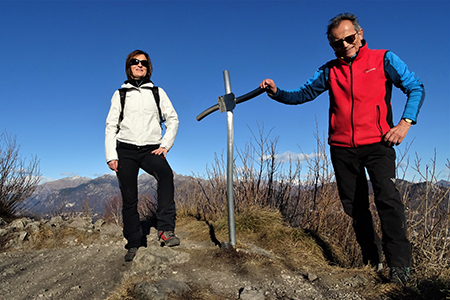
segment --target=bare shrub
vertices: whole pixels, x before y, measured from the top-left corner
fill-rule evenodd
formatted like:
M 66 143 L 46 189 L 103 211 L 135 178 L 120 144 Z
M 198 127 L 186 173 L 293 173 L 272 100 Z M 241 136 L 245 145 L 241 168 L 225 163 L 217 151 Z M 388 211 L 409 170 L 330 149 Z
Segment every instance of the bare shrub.
M 95 207 L 97 203 L 97 198 L 94 199 L 94 201 L 90 201 L 89 197 L 86 197 L 84 201 L 81 206 L 82 210 L 82 215 L 87 217 L 91 217 L 94 215 Z
M 138 210 L 139 214 L 141 217 L 151 221 L 155 224 L 157 219 L 156 216 L 156 210 L 157 206 L 156 199 L 155 199 L 148 195 L 144 195 L 140 197 L 138 204 Z
M 103 218 L 106 222 L 110 222 L 123 227 L 122 210 L 122 197 L 119 195 L 115 195 L 103 202 L 103 206 L 104 210 Z M 139 198 L 138 205 L 138 212 L 141 218 L 156 222 L 156 206 L 157 208 L 156 200 L 152 197 L 148 195 L 143 195 Z
M 103 218 L 106 222 L 110 222 L 115 224 L 119 226 L 123 226 L 122 213 L 122 199 L 120 195 L 116 195 L 103 202 L 104 211 L 104 215 Z
M 223 159 L 223 155 L 219 158 L 216 154 L 215 158 L 215 162 L 207 171 L 206 179 L 196 177 L 192 182 L 192 189 L 195 193 L 194 196 L 187 197 L 192 200 L 192 202 L 184 201 L 178 202 L 177 200 L 178 213 L 194 216 L 199 220 L 208 220 L 212 221 L 216 220 L 225 214 L 226 214 L 226 176 L 225 163 Z
M 277 144 L 278 139 L 270 140 L 268 135 L 264 135 L 264 128 L 258 125 L 258 134 L 252 132 L 253 138 L 242 150 L 238 149 L 234 169 L 234 199 L 235 211 L 237 215 L 249 210 L 268 207 L 278 210 L 290 226 L 299 227 L 312 236 L 323 248 L 331 262 L 348 267 L 362 265 L 362 255 L 353 230 L 351 218 L 345 214 L 340 201 L 332 167 L 328 154 L 325 136 L 320 138 L 317 126 L 314 135 L 316 139 L 316 149 L 314 155 L 303 154 L 303 160 L 291 158 L 286 164 L 278 160 Z M 404 179 L 409 166 L 409 159 L 407 155 L 411 145 L 406 145 L 404 153 L 397 148 L 397 186 L 401 194 L 406 209 L 410 239 L 413 246 L 413 264 L 415 273 L 435 278 L 448 271 L 450 264 L 450 226 L 449 187 L 439 186 L 435 172 L 435 158 L 422 170 L 421 158 L 416 157 L 414 170 L 420 178 L 421 183 L 408 182 Z M 183 203 L 183 211 L 189 211 L 200 219 L 215 221 L 227 214 L 226 183 L 226 164 L 223 155 L 215 158 L 215 163 L 208 168 L 206 178 L 196 177 L 192 183 L 195 196 L 187 197 L 195 200 Z M 382 235 L 372 192 L 370 196 L 371 209 L 376 230 Z M 237 224 L 235 228 L 240 229 L 242 224 Z M 306 174 L 302 174 L 302 169 L 306 169 Z
M 411 195 L 406 203 L 407 211 L 407 216 L 409 224 L 410 237 L 413 247 L 413 263 L 417 272 L 429 278 L 436 278 L 444 274 L 449 275 L 447 274 L 450 267 L 450 206 L 449 202 L 450 194 L 450 186 L 440 186 L 438 183 L 438 176 L 436 173 L 436 152 L 434 158 L 424 168 L 422 165 L 422 160 L 416 155 L 414 170 L 420 175 L 421 182 L 415 185 L 408 183 L 404 189 L 406 194 Z M 450 169 L 450 162 L 445 166 Z M 450 181 L 449 177 L 446 181 Z
M 198 209 L 201 205 L 201 198 L 198 196 L 201 193 L 198 189 L 198 185 L 194 182 L 201 179 L 188 176 L 186 180 L 179 182 L 175 184 L 175 193 L 174 198 L 177 208 L 177 215 L 186 216 L 192 216 L 200 220 L 200 213 Z
M 28 162 L 19 155 L 20 147 L 16 142 L 16 138 L 6 133 L 0 134 L 0 216 L 6 218 L 10 218 L 20 213 L 24 206 L 24 201 L 32 195 L 40 181 L 39 161 L 35 156 Z

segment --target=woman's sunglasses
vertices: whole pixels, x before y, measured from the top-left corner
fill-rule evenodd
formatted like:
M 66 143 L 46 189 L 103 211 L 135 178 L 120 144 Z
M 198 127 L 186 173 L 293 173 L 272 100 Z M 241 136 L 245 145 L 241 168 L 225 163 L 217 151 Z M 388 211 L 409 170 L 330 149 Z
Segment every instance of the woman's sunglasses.
M 143 67 L 149 68 L 149 62 L 147 60 L 131 59 L 129 64 L 131 65 L 129 66 L 135 65 L 139 65 L 137 64 L 141 63 Z
M 333 48 L 342 48 L 344 45 L 344 41 L 349 44 L 353 43 L 355 40 L 358 33 L 357 31 L 355 34 L 351 35 L 348 36 L 343 39 L 338 40 L 330 43 Z

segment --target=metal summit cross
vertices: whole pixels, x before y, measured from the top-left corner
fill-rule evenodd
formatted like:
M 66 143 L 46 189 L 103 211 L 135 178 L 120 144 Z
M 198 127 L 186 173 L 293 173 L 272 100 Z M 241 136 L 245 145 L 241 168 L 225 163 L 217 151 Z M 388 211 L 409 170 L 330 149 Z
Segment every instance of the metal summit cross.
M 247 101 L 263 93 L 265 90 L 258 87 L 258 88 L 248 93 L 237 98 L 235 96 L 231 91 L 230 75 L 227 69 L 223 73 L 225 88 L 225 95 L 218 97 L 218 104 L 212 106 L 201 113 L 196 117 L 197 121 L 201 121 L 206 116 L 218 110 L 222 113 L 226 111 L 227 113 L 227 197 L 228 215 L 229 237 L 229 242 L 223 242 L 221 246 L 228 248 L 232 245 L 233 249 L 236 245 L 235 231 L 234 212 L 233 183 L 233 156 L 234 134 L 233 111 L 237 104 Z

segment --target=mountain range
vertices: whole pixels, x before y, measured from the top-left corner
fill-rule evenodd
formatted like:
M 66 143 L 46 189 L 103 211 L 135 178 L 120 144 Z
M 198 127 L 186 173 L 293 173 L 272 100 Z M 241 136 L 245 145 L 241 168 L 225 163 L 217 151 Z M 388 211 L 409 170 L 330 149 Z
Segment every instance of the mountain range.
M 120 191 L 117 177 L 112 175 L 106 175 L 93 179 L 86 177 L 74 176 L 44 183 L 38 186 L 34 194 L 25 201 L 27 210 L 35 214 L 58 214 L 68 212 L 82 212 L 88 208 L 91 212 L 102 214 L 104 210 L 104 202 L 114 197 L 120 196 Z M 156 194 L 157 184 L 156 180 L 150 175 L 144 173 L 138 177 L 138 185 L 139 197 L 146 196 L 154 198 Z M 418 198 L 426 190 L 426 183 L 412 183 L 398 179 L 397 186 L 402 195 L 408 189 L 409 198 L 413 200 Z M 174 174 L 175 191 L 179 187 L 183 187 L 183 189 L 190 189 L 188 184 L 184 184 L 194 179 L 190 176 Z M 450 188 L 450 182 L 442 180 L 434 185 L 434 189 L 443 190 Z
M 34 194 L 25 201 L 27 210 L 36 214 L 54 214 L 66 212 L 79 212 L 85 210 L 87 205 L 92 212 L 98 213 L 102 213 L 104 209 L 104 201 L 120 195 L 120 191 L 117 177 L 112 175 L 104 175 L 94 179 L 86 177 L 74 176 L 44 183 L 38 186 Z M 144 173 L 138 177 L 138 186 L 139 196 L 148 196 L 152 197 L 156 196 L 157 182 L 151 175 Z M 192 177 L 174 174 L 174 182 L 176 186 Z

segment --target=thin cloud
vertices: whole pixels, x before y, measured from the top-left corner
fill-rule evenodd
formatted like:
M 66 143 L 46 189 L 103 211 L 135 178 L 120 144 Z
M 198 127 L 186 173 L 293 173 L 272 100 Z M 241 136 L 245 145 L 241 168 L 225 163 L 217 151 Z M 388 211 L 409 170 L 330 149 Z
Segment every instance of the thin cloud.
M 308 159 L 311 159 L 317 156 L 317 153 L 306 154 L 302 153 L 295 153 L 290 151 L 286 151 L 286 152 L 279 154 L 275 155 L 275 159 L 277 163 L 297 162 L 302 162 Z M 271 156 L 267 155 L 263 157 L 264 160 L 268 160 L 271 159 Z
M 40 179 L 39 185 L 43 184 L 47 182 L 51 182 L 57 180 L 54 178 L 41 176 Z
M 78 175 L 72 172 L 63 172 L 59 174 L 62 176 L 67 177 L 71 177 L 76 175 Z

